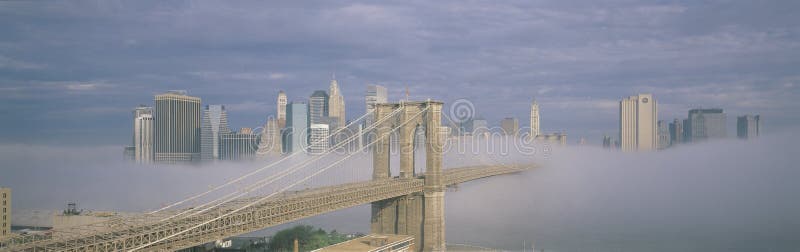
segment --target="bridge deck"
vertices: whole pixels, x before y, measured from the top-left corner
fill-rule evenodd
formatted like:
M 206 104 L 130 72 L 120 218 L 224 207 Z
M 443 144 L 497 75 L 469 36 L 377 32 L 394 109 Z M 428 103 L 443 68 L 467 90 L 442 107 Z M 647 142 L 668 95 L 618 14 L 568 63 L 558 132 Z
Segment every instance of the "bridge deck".
M 161 251 L 181 249 L 237 235 L 255 231 L 305 218 L 347 208 L 422 191 L 423 187 L 423 179 L 419 178 L 407 179 L 389 178 L 387 179 L 366 181 L 283 193 L 264 200 L 260 197 L 255 197 L 233 201 L 199 214 L 162 221 L 167 216 L 171 216 L 177 212 L 166 212 L 156 215 L 132 217 L 107 222 L 102 225 L 97 225 L 75 228 L 68 234 L 57 233 L 44 237 L 31 237 L 26 240 L 14 239 L 0 242 L 0 250 L 19 251 L 110 251 L 129 250 L 177 234 L 175 236 L 147 247 L 148 251 Z M 518 166 L 479 166 L 447 169 L 443 171 L 446 185 L 451 185 L 486 177 L 517 172 L 531 168 L 531 166 Z M 234 210 L 243 207 L 241 211 L 230 214 Z M 178 234 L 185 229 L 190 231 Z

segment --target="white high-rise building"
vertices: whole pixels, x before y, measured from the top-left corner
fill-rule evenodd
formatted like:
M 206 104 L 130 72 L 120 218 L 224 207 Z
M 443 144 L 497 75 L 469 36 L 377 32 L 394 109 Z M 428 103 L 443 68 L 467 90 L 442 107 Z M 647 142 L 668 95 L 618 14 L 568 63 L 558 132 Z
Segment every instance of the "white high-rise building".
M 336 79 L 334 74 L 330 83 L 329 98 L 329 104 L 328 109 L 329 113 L 329 117 L 338 119 L 338 127 L 344 127 L 346 114 L 345 113 L 345 104 L 343 96 L 342 96 Z
M 328 136 L 330 135 L 329 125 L 325 124 L 310 124 L 309 150 L 310 154 L 319 154 L 323 153 L 328 150 L 329 146 Z
M 154 156 L 153 141 L 153 133 L 154 120 L 152 114 L 140 114 L 134 121 L 134 160 L 141 163 L 147 163 L 153 160 Z
M 288 102 L 287 97 L 284 91 L 281 90 L 278 95 L 277 102 L 277 120 L 278 126 L 279 128 L 283 128 L 285 127 L 286 119 L 286 107 Z
M 220 135 L 230 133 L 231 131 L 228 126 L 227 119 L 227 114 L 224 105 L 206 105 L 203 115 L 201 131 L 201 160 L 218 160 L 220 157 L 220 152 L 219 148 L 220 144 Z
M 540 120 L 539 107 L 538 103 L 534 100 L 531 105 L 530 124 L 531 129 L 530 130 L 530 137 L 533 138 L 541 134 L 540 129 Z
M 644 151 L 655 150 L 658 148 L 657 109 L 657 103 L 653 98 L 652 94 L 641 94 L 625 98 L 620 101 L 620 117 L 619 121 L 620 141 L 621 149 L 625 151 L 640 150 Z

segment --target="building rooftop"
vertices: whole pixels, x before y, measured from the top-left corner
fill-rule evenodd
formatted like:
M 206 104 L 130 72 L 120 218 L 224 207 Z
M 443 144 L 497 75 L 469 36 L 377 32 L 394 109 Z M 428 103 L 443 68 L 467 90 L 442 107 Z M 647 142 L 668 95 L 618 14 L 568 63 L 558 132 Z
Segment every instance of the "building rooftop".
M 352 252 L 360 251 L 403 251 L 402 248 L 407 248 L 408 252 L 414 250 L 410 248 L 414 247 L 414 239 L 412 236 L 387 234 L 371 234 L 366 236 L 354 239 L 322 248 L 313 251 L 316 252 L 343 252 L 354 251 Z

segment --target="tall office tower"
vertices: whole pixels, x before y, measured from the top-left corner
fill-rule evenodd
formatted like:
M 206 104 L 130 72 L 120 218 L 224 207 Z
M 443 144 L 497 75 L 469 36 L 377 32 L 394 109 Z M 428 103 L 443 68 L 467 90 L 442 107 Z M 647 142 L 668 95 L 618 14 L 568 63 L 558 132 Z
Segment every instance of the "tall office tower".
M 261 133 L 258 147 L 256 155 L 257 157 L 261 158 L 269 156 L 275 156 L 280 155 L 281 151 L 280 130 L 277 124 L 277 119 L 273 118 L 269 118 L 266 123 Z
M 687 119 L 683 119 L 683 139 L 682 143 L 691 142 L 691 133 L 692 131 L 690 127 L 689 121 L 688 117 Z
M 746 115 L 737 117 L 737 136 L 742 139 L 746 139 L 758 137 L 760 134 L 761 123 L 759 115 Z
M 619 104 L 620 113 L 619 126 L 621 146 L 623 151 L 641 150 L 645 151 L 654 150 L 658 147 L 657 112 L 657 102 L 653 99 L 652 94 L 641 94 L 622 99 Z
M 325 124 L 311 124 L 310 127 L 309 152 L 309 153 L 314 154 L 321 154 L 328 150 L 330 143 L 328 140 L 329 132 L 329 125 Z
M 0 223 L 2 223 L 2 226 L 0 226 L 0 238 L 2 238 L 11 235 L 11 199 L 12 201 L 11 194 L 11 188 L 0 187 L 0 195 L 2 196 L 0 208 L 2 208 L 2 212 L 0 212 L 0 216 L 2 216 Z
M 341 94 L 335 75 L 333 75 L 330 83 L 329 98 L 329 107 L 328 105 L 329 113 L 329 117 L 337 118 L 338 122 L 338 127 L 342 127 L 346 126 L 345 121 L 346 114 L 345 113 L 345 104 L 343 96 Z
M 690 140 L 693 142 L 701 141 L 711 139 L 725 138 L 727 134 L 726 124 L 727 118 L 723 110 L 719 108 L 713 109 L 695 109 L 689 110 L 688 117 L 688 121 L 690 132 Z
M 153 130 L 154 120 L 152 114 L 142 114 L 134 120 L 134 160 L 141 163 L 147 163 L 153 160 L 154 156 L 154 146 L 153 138 L 154 134 Z
M 326 117 L 328 117 L 329 111 L 329 97 L 327 93 L 322 90 L 317 90 L 312 93 L 309 99 L 308 106 L 309 112 L 309 116 L 310 124 L 323 124 L 322 120 Z
M 366 113 L 370 113 L 374 111 L 375 107 L 375 104 L 386 103 L 388 102 L 388 92 L 386 88 L 382 86 L 378 85 L 368 85 L 365 95 L 366 109 Z M 367 116 L 365 121 L 367 126 L 371 125 L 373 120 L 373 116 Z
M 223 133 L 219 135 L 219 159 L 224 160 L 243 160 L 255 158 L 259 143 L 259 139 L 257 135 L 252 133 L 252 129 L 248 128 L 243 128 L 236 132 Z
M 201 133 L 201 159 L 205 161 L 210 160 L 219 160 L 219 143 L 220 135 L 223 134 L 230 133 L 231 131 L 228 126 L 227 119 L 227 113 L 225 107 L 222 105 L 206 105 L 203 113 Z
M 288 103 L 287 97 L 284 91 L 282 90 L 281 90 L 278 95 L 277 102 L 277 118 L 278 128 L 281 129 L 285 127 L 286 125 L 286 111 L 287 101 Z
M 676 118 L 673 122 L 669 124 L 670 138 L 670 145 L 675 145 L 683 142 L 683 137 L 684 135 L 683 130 L 683 126 L 682 121 Z
M 293 102 L 287 105 L 287 110 L 286 133 L 284 138 L 285 152 L 288 153 L 300 151 L 304 151 L 308 143 L 308 129 L 309 125 L 307 112 L 308 110 L 306 103 L 297 102 Z
M 519 130 L 519 123 L 517 118 L 513 118 L 509 117 L 510 118 L 504 118 L 501 122 L 501 127 L 503 131 L 503 134 L 508 135 L 517 135 Z
M 534 100 L 531 105 L 530 126 L 531 128 L 530 137 L 534 138 L 540 134 L 540 122 L 539 107 L 538 103 Z
M 142 115 L 152 115 L 153 109 L 152 107 L 142 104 L 139 105 L 132 110 L 132 118 L 134 121 L 134 125 L 136 120 L 136 119 Z M 135 146 L 135 141 L 136 143 L 135 135 L 132 142 L 132 146 Z M 135 134 L 135 129 L 134 131 L 134 136 Z
M 607 149 L 612 148 L 612 140 L 610 136 L 604 135 L 603 140 L 602 146 Z
M 154 119 L 154 150 L 155 156 L 154 160 L 160 162 L 178 162 L 195 161 L 200 159 L 200 149 L 201 99 L 197 97 L 188 96 L 185 90 L 173 90 L 163 94 L 159 94 L 155 96 Z
M 666 121 L 660 120 L 657 122 L 658 136 L 658 149 L 665 149 L 671 145 L 671 139 L 670 141 L 671 136 L 670 132 L 669 125 Z

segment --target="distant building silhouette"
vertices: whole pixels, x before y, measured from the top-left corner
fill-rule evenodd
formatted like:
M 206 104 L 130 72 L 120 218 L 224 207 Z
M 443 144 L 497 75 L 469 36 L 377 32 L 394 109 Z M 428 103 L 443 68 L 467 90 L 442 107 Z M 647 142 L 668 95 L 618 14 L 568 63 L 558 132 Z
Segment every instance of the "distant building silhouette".
M 334 74 L 330 83 L 329 92 L 329 107 L 328 105 L 329 112 L 328 116 L 332 118 L 337 118 L 338 121 L 337 126 L 341 127 L 345 126 L 346 117 L 345 108 L 345 102 L 338 85 L 338 81 L 336 79 Z
M 678 119 L 674 119 L 672 123 L 669 124 L 670 140 L 670 145 L 675 145 L 683 142 L 683 135 L 684 137 L 683 129 L 683 125 L 682 121 Z
M 258 135 L 254 134 L 250 128 L 242 128 L 237 132 L 221 133 L 219 143 L 219 160 L 236 160 L 251 159 L 255 157 L 259 140 Z
M 280 90 L 277 99 L 277 118 L 278 128 L 281 129 L 285 127 L 286 125 L 286 108 L 288 100 L 286 95 L 284 91 Z
M 670 132 L 669 125 L 666 121 L 660 120 L 657 122 L 658 134 L 658 149 L 665 149 L 671 146 L 671 136 Z
M 726 125 L 726 115 L 721 108 L 714 108 L 712 109 L 693 109 L 688 111 L 688 127 L 690 130 L 690 142 L 696 142 L 711 139 L 725 138 L 727 134 Z
M 508 135 L 517 135 L 517 134 L 519 130 L 519 123 L 517 118 L 509 117 L 505 118 L 501 121 L 501 127 L 503 131 L 502 133 Z
M 540 129 L 540 122 L 539 107 L 538 103 L 534 100 L 531 105 L 530 118 L 530 137 L 535 137 L 541 134 Z
M 760 135 L 761 123 L 759 115 L 746 115 L 737 117 L 737 136 L 742 139 L 748 139 L 757 137 Z

